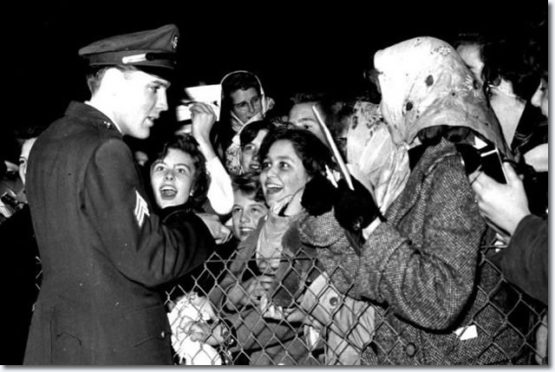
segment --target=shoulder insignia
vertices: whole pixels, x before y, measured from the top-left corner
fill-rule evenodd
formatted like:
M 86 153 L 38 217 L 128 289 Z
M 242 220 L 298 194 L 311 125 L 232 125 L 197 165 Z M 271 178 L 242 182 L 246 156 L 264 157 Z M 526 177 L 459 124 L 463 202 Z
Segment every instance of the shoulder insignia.
M 136 191 L 136 205 L 134 211 L 135 216 L 139 227 L 142 227 L 144 220 L 145 215 L 150 217 L 150 215 L 147 203 L 137 190 Z

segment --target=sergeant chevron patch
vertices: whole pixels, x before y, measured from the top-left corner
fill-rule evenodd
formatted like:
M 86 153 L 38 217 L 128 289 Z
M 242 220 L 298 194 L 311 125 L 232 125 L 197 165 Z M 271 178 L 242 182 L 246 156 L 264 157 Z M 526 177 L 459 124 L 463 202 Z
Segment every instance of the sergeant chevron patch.
M 136 189 L 136 205 L 134 211 L 135 216 L 139 227 L 142 227 L 144 220 L 145 215 L 150 217 L 148 206 L 146 202 L 143 198 L 138 192 Z

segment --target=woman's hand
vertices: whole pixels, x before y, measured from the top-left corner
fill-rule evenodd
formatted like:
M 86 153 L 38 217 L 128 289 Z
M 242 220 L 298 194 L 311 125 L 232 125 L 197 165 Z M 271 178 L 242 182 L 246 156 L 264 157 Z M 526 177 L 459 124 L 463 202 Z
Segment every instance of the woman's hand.
M 212 107 L 206 103 L 196 102 L 189 107 L 191 114 L 192 123 L 191 132 L 192 136 L 197 140 L 200 149 L 207 161 L 211 160 L 216 154 L 210 141 L 210 133 L 216 121 L 216 115 Z
M 474 180 L 471 186 L 476 194 L 476 201 L 483 216 L 505 231 L 512 235 L 522 218 L 530 214 L 527 197 L 524 188 L 523 184 L 513 168 L 509 163 L 503 163 L 503 165 L 507 179 L 507 184 L 501 184 L 482 172 L 476 176 L 473 174 L 469 177 Z

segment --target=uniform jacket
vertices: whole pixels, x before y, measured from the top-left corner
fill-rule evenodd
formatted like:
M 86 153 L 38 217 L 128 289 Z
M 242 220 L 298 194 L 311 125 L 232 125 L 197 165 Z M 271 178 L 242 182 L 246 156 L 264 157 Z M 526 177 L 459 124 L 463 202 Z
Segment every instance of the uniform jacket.
M 43 267 L 43 281 L 33 317 L 25 358 L 25 364 L 87 364 L 106 365 L 129 364 L 168 364 L 172 362 L 170 343 L 170 329 L 162 300 L 156 287 L 184 274 L 204 260 L 207 254 L 204 246 L 213 241 L 209 231 L 199 219 L 171 219 L 171 226 L 163 225 L 150 204 L 130 150 L 109 118 L 89 105 L 72 102 L 63 117 L 55 122 L 39 137 L 30 156 L 27 177 L 27 194 Z
M 380 224 L 365 243 L 360 257 L 354 253 L 331 211 L 319 217 L 308 217 L 301 221 L 301 241 L 317 248 L 318 257 L 338 289 L 357 299 L 365 299 L 376 304 L 375 336 L 367 350 L 367 364 L 417 365 L 484 364 L 503 362 L 515 356 L 519 345 L 516 333 L 506 324 L 502 306 L 486 294 L 494 294 L 499 281 L 498 273 L 481 260 L 480 247 L 486 231 L 485 221 L 480 217 L 468 179 L 453 145 L 443 139 L 438 145 L 428 148 L 410 174 L 406 187 L 386 212 L 387 221 Z

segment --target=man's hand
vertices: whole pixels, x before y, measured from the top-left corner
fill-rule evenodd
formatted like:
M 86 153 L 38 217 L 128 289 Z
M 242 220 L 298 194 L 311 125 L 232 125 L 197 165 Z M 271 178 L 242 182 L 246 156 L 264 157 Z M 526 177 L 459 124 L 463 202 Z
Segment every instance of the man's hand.
M 222 244 L 226 242 L 231 238 L 231 230 L 227 227 L 221 223 L 217 215 L 206 213 L 197 213 L 197 216 L 200 217 L 205 224 L 208 228 L 215 241 L 216 244 Z

